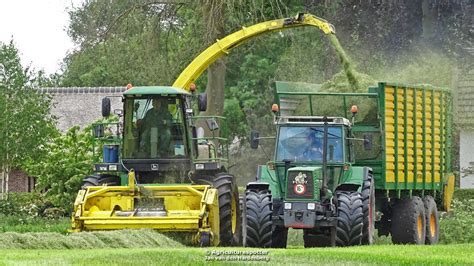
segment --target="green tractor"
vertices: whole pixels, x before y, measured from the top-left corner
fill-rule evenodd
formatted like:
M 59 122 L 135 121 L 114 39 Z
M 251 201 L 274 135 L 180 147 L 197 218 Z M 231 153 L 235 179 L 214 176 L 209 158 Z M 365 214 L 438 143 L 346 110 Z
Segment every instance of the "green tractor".
M 303 229 L 304 247 L 337 246 L 373 244 L 375 228 L 383 235 L 391 234 L 393 242 L 399 244 L 437 244 L 439 233 L 439 218 L 437 204 L 445 209 L 449 208 L 453 187 L 453 176 L 450 170 L 450 120 L 447 115 L 450 109 L 450 95 L 448 91 L 440 89 L 396 85 L 380 83 L 378 87 L 370 88 L 369 93 L 344 93 L 290 92 L 277 83 L 276 104 L 271 108 L 275 113 L 275 122 L 277 131 L 274 160 L 258 167 L 256 182 L 247 183 L 243 212 L 243 241 L 245 246 L 284 248 L 287 244 L 288 228 Z M 257 148 L 261 138 L 256 130 L 251 132 L 251 148 Z M 439 110 L 429 114 L 426 110 Z

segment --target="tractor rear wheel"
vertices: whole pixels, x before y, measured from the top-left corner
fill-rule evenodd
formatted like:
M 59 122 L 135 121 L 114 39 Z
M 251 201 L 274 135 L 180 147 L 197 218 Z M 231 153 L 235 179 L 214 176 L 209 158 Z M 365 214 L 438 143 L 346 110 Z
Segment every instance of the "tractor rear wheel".
M 91 186 L 100 186 L 105 185 L 112 186 L 116 186 L 120 185 L 120 180 L 118 176 L 107 174 L 94 174 L 86 176 L 83 180 L 82 188 L 83 186 L 83 188 Z
M 288 228 L 286 228 L 283 226 L 273 226 L 272 237 L 272 243 L 271 247 L 274 248 L 286 248 L 287 244 Z
M 349 192 L 341 191 L 337 192 L 338 212 L 337 224 L 336 233 L 336 246 L 345 246 L 360 245 L 362 238 L 363 216 L 363 209 L 362 198 L 359 192 Z
M 306 229 L 304 229 L 303 239 L 304 241 L 304 247 L 306 248 L 319 247 L 330 247 L 331 245 L 331 240 L 330 236 L 328 236 L 322 233 L 316 234 L 312 234 L 310 230 Z
M 426 229 L 426 233 L 425 244 L 433 245 L 438 243 L 439 237 L 439 216 L 436 203 L 433 197 L 431 196 L 426 196 L 423 201 L 425 210 Z
M 375 191 L 373 179 L 372 175 L 370 173 L 366 178 L 363 183 L 361 195 L 362 196 L 363 210 L 363 219 L 362 240 L 361 244 L 365 245 L 369 245 L 373 244 L 374 240 L 375 224 Z
M 218 190 L 219 213 L 220 229 L 220 246 L 229 246 L 239 244 L 241 228 L 240 222 L 241 222 L 239 206 L 239 199 L 238 188 L 234 176 L 224 173 L 220 173 L 215 176 L 210 176 L 202 178 L 198 178 L 194 183 L 201 184 L 210 185 Z
M 424 244 L 426 235 L 426 227 L 425 210 L 423 202 L 420 197 L 414 196 L 415 197 L 398 200 L 392 209 L 392 219 L 391 226 L 392 242 L 395 244 Z
M 243 238 L 244 246 L 249 247 L 269 248 L 272 247 L 272 194 L 267 190 L 263 190 L 259 191 L 255 190 L 247 190 L 245 195 L 244 206 L 244 226 L 245 226 Z

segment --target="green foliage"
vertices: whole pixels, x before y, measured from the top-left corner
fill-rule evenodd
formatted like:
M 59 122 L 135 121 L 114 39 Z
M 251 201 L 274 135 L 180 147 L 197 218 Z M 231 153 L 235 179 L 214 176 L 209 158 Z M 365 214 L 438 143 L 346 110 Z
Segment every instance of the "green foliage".
M 248 128 L 244 122 L 245 120 L 245 115 L 239 104 L 238 100 L 234 99 L 226 99 L 224 107 L 224 116 L 226 117 L 227 121 L 222 131 L 223 136 L 229 137 L 230 136 L 244 136 L 248 133 Z M 231 141 L 233 139 L 228 139 Z
M 37 176 L 37 189 L 40 191 L 46 191 L 45 196 L 50 199 L 54 206 L 58 206 L 68 211 L 72 209 L 72 205 L 83 180 L 86 175 L 91 173 L 93 168 L 93 163 L 99 161 L 99 154 L 93 152 L 93 147 L 94 141 L 91 132 L 91 125 L 82 130 L 77 126 L 71 128 L 64 134 L 57 135 L 51 142 L 45 145 L 46 154 L 42 160 L 36 161 L 31 160 L 26 162 L 23 169 L 31 176 Z
M 70 217 L 53 218 L 37 217 L 27 216 L 9 215 L 5 216 L 0 214 L 0 232 L 15 232 L 19 233 L 40 232 L 52 232 L 64 234 L 70 227 Z
M 440 242 L 445 244 L 462 243 L 474 243 L 474 229 L 473 225 L 474 219 L 474 190 L 456 190 L 452 205 L 452 211 L 441 216 L 440 223 Z
M 2 114 L 0 121 L 0 163 L 7 174 L 12 167 L 19 167 L 26 160 L 35 160 L 40 159 L 43 154 L 44 145 L 56 132 L 53 119 L 50 114 L 50 100 L 46 95 L 38 93 L 32 88 L 45 80 L 41 73 L 36 73 L 27 68 L 23 68 L 20 62 L 20 58 L 19 53 L 12 40 L 9 44 L 4 44 L 0 42 L 0 65 L 3 66 L 0 75 L 0 111 Z

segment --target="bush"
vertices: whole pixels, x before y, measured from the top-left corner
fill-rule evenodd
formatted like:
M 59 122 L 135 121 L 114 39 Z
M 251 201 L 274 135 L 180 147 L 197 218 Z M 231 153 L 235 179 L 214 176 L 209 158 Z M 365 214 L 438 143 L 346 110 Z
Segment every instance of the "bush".
M 452 211 L 448 213 L 443 214 L 440 219 L 440 242 L 445 244 L 460 243 L 474 243 L 474 228 L 473 224 L 474 220 L 474 190 L 456 190 L 452 204 Z

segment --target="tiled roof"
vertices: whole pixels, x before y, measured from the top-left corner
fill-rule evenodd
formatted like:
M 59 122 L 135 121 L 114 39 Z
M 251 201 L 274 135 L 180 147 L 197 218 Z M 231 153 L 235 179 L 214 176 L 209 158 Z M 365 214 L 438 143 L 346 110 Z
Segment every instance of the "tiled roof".
M 123 87 L 46 87 L 44 88 L 36 88 L 41 93 L 51 94 L 53 103 L 52 115 L 58 118 L 57 128 L 64 132 L 73 126 L 78 125 L 82 128 L 100 118 L 101 118 L 101 99 L 107 96 L 121 96 L 123 92 L 127 88 Z M 111 97 L 112 109 L 121 109 L 122 107 L 121 97 Z

